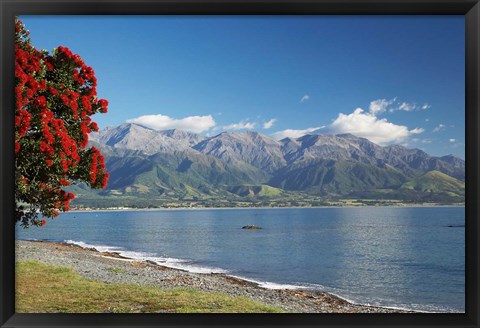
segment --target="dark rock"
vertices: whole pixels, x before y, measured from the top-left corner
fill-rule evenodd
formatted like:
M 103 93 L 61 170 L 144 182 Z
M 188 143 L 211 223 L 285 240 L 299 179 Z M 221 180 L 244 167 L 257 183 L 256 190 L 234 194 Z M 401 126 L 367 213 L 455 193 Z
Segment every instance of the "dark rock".
M 247 226 L 243 226 L 242 229 L 255 229 L 253 230 L 258 229 L 256 230 L 261 229 L 263 228 L 253 225 L 245 225 Z

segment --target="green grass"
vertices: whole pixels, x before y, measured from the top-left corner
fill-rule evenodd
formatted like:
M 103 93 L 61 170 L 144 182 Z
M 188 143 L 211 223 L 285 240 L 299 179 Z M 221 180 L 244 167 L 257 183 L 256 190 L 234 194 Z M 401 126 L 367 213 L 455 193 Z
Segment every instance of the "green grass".
M 250 198 L 257 197 L 263 197 L 272 198 L 281 196 L 283 194 L 283 190 L 273 187 L 266 185 L 240 185 L 236 186 L 231 186 L 226 189 L 231 193 L 238 195 L 242 197 Z
M 68 268 L 47 265 L 34 261 L 22 261 L 16 263 L 16 312 L 21 313 L 157 313 L 161 312 L 178 313 L 269 313 L 284 312 L 280 309 L 251 301 L 245 298 L 235 297 L 220 293 L 209 293 L 193 289 L 162 289 L 155 287 L 148 287 L 130 284 L 111 284 L 85 279 Z
M 445 192 L 450 193 L 454 195 L 463 195 L 465 190 L 465 183 L 447 175 L 438 171 L 430 171 L 422 176 L 417 178 L 402 185 L 402 189 L 411 189 L 419 191 L 436 192 Z

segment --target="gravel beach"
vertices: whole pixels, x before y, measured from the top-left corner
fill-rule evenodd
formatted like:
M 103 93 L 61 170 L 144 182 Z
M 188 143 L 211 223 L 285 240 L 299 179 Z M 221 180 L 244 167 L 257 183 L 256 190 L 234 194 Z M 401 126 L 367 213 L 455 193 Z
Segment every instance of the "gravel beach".
M 75 245 L 60 243 L 33 241 L 16 241 L 16 261 L 33 260 L 52 265 L 67 267 L 72 269 L 83 277 L 108 283 L 125 283 L 159 287 L 164 289 L 181 287 L 194 288 L 211 292 L 220 292 L 235 296 L 242 296 L 262 303 L 281 308 L 288 312 L 295 313 L 390 313 L 409 312 L 400 310 L 352 304 L 340 298 L 326 293 L 307 290 L 292 290 L 266 289 L 254 283 L 228 276 L 224 274 L 203 274 L 174 269 L 148 262 L 143 262 L 122 257 L 116 253 L 99 252 L 94 249 L 87 249 Z

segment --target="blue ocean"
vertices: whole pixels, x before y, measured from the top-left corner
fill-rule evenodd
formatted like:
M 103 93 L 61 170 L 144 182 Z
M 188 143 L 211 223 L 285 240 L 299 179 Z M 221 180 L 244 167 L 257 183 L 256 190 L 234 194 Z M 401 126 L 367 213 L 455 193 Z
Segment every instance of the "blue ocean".
M 465 312 L 465 207 L 345 207 L 339 208 L 218 209 L 73 212 L 61 214 L 56 220 L 48 220 L 46 227 L 25 229 L 17 226 L 17 239 L 59 241 L 118 252 L 128 257 L 153 260 L 163 265 L 201 273 L 220 272 L 257 282 L 268 288 L 304 288 L 326 291 L 356 303 L 433 312 Z M 241 229 L 246 225 L 255 225 L 263 228 L 258 230 Z

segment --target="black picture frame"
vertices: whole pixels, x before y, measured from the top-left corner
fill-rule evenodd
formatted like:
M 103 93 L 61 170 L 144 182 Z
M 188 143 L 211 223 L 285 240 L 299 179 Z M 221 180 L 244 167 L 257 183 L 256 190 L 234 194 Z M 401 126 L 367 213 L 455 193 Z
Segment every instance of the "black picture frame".
M 0 274 L 1 278 L 0 295 L 0 327 L 138 327 L 237 326 L 260 327 L 272 326 L 331 327 L 377 326 L 414 327 L 479 327 L 479 261 L 479 229 L 478 218 L 480 163 L 479 141 L 480 55 L 480 5 L 477 0 L 304 0 L 297 1 L 289 0 L 146 0 L 142 1 L 124 0 L 85 1 L 43 0 L 0 0 L 1 32 L 1 79 L 0 98 L 1 102 L 0 121 L 0 209 L 1 213 L 0 236 Z M 466 201 L 465 205 L 466 223 L 466 312 L 459 314 L 339 314 L 305 314 L 259 315 L 235 314 L 221 315 L 199 314 L 166 315 L 142 314 L 15 314 L 15 259 L 14 182 L 14 110 L 14 46 L 14 17 L 18 15 L 36 15 L 44 15 L 101 15 L 105 14 L 122 15 L 170 14 L 221 15 L 309 15 L 316 14 L 371 15 L 465 15 L 466 29 L 466 93 L 465 97 L 466 111 Z

